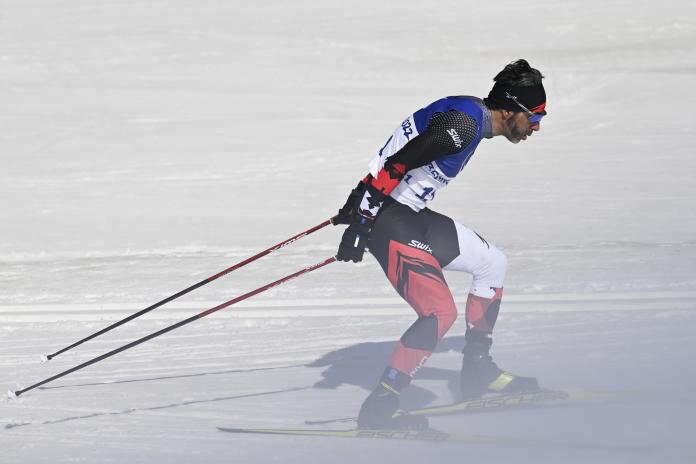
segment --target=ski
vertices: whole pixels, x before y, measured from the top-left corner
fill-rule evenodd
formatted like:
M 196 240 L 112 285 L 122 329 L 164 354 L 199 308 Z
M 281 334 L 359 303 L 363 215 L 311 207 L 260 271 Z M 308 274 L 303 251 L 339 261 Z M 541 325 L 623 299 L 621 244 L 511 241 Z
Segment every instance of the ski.
M 216 427 L 219 431 L 236 434 L 256 434 L 261 435 L 313 437 L 346 438 L 419 441 L 428 442 L 492 445 L 503 446 L 589 449 L 636 453 L 654 449 L 654 445 L 647 444 L 641 445 L 624 445 L 608 443 L 601 443 L 563 442 L 548 440 L 540 440 L 526 437 L 483 435 L 459 433 L 449 433 L 433 429 L 419 430 L 384 429 L 305 429 L 283 428 L 252 428 Z
M 506 395 L 502 395 L 486 398 L 462 401 L 448 404 L 415 409 L 407 411 L 401 411 L 400 414 L 406 414 L 432 416 L 521 408 L 545 406 L 555 404 L 568 404 L 617 399 L 625 397 L 628 392 L 622 391 L 576 390 L 565 391 L 551 390 L 541 390 L 543 391 Z M 309 420 L 304 423 L 308 425 L 320 425 L 334 423 L 355 422 L 357 417 L 345 417 L 336 419 L 320 420 Z
M 299 436 L 330 437 L 345 438 L 378 439 L 413 440 L 419 441 L 473 443 L 486 444 L 501 444 L 501 439 L 494 437 L 480 435 L 452 434 L 431 429 L 421 430 L 364 429 L 329 430 L 273 428 L 269 429 L 217 427 L 220 431 L 239 434 L 253 434 Z
M 549 405 L 559 403 L 575 403 L 616 399 L 625 396 L 626 392 L 612 391 L 578 390 L 565 391 L 549 390 L 509 395 L 503 395 L 486 398 L 464 401 L 443 405 L 415 409 L 405 412 L 409 414 L 432 416 L 500 409 L 518 408 Z

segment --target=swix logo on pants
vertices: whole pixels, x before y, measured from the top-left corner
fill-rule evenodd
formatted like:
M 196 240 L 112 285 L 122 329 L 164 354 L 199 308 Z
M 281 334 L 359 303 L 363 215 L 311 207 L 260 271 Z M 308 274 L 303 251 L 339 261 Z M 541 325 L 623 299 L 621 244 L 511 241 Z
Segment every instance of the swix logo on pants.
M 433 250 L 432 249 L 429 245 L 416 240 L 411 240 L 408 245 L 415 248 L 425 251 L 432 255 L 433 254 Z

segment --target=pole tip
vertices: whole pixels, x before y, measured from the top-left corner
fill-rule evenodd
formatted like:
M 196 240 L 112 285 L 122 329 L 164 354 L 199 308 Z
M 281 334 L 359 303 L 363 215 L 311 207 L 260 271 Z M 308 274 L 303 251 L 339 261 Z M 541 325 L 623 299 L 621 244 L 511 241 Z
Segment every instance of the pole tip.
M 43 354 L 40 357 L 41 363 L 45 363 L 49 361 L 50 359 L 49 355 Z
M 8 398 L 11 399 L 16 399 L 18 395 L 12 390 L 10 389 L 8 389 L 7 394 Z

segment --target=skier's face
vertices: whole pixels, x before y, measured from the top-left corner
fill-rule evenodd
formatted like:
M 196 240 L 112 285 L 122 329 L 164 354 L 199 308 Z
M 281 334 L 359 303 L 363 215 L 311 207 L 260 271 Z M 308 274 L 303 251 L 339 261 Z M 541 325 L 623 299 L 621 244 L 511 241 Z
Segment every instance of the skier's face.
M 507 133 L 505 135 L 509 141 L 516 144 L 532 135 L 532 133 L 540 130 L 540 121 L 534 122 L 529 121 L 527 114 L 523 112 L 515 112 L 511 117 L 506 120 Z

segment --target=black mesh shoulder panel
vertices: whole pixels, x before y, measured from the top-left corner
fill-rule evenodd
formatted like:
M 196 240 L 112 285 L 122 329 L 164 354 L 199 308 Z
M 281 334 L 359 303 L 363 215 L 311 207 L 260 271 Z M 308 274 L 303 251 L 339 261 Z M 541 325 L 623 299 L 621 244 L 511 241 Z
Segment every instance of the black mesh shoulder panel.
M 432 139 L 430 143 L 440 151 L 440 155 L 452 154 L 460 151 L 467 147 L 476 137 L 478 127 L 475 119 L 467 114 L 458 111 L 452 110 L 446 112 L 434 114 L 423 134 Z
M 456 153 L 463 150 L 476 138 L 478 127 L 475 118 L 459 111 L 452 110 L 445 112 L 435 113 L 431 118 L 425 130 L 406 144 L 401 150 L 391 157 L 387 161 L 404 163 L 408 170 L 425 165 L 442 156 Z

